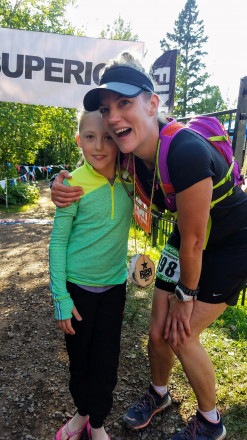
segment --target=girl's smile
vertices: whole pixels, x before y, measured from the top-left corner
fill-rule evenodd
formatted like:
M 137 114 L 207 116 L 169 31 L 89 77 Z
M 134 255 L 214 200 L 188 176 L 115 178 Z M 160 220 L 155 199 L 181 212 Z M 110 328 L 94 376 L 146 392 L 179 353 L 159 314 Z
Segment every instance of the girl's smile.
M 116 170 L 116 160 L 118 151 L 118 147 L 112 138 L 106 130 L 104 126 L 99 112 L 93 112 L 86 116 L 81 129 L 80 134 L 77 138 L 78 145 L 82 148 L 83 152 L 85 158 L 97 172 L 103 175 L 107 178 L 114 178 Z

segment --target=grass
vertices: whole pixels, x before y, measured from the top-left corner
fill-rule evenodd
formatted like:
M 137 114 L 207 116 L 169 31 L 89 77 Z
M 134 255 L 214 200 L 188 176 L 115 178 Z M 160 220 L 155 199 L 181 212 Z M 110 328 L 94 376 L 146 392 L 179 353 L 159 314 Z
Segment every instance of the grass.
M 208 353 L 215 368 L 217 395 L 217 406 L 223 412 L 227 433 L 227 440 L 247 440 L 247 320 L 247 304 L 241 306 L 242 294 L 236 307 L 228 307 L 222 315 L 202 333 L 201 338 L 202 344 Z M 153 286 L 142 289 L 130 285 L 128 291 L 128 300 L 126 305 L 125 320 L 127 331 L 131 331 L 138 339 L 138 345 L 130 347 L 129 358 L 139 358 L 140 365 L 143 358 L 147 361 L 147 344 L 152 298 Z M 171 378 L 170 388 L 173 399 L 180 403 L 180 413 L 184 419 L 193 414 L 196 408 L 196 399 L 183 372 L 181 365 L 177 359 Z M 161 249 L 152 248 L 149 238 L 146 252 L 157 265 Z M 145 234 L 137 229 L 137 252 L 143 252 L 145 244 Z M 129 245 L 129 259 L 135 252 L 134 228 L 131 227 Z
M 26 204 L 28 205 L 11 205 L 6 208 L 6 206 L 0 205 L 0 213 L 6 215 L 4 214 L 18 213 L 22 213 L 26 211 L 30 208 L 30 204 Z

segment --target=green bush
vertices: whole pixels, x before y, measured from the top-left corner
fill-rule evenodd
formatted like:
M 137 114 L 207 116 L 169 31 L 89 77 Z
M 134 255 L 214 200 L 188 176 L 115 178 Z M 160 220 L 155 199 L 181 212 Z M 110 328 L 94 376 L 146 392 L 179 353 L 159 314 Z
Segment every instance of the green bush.
M 30 184 L 25 182 L 16 182 L 16 184 L 12 186 L 9 182 L 8 185 L 7 190 L 8 200 L 8 204 L 13 205 L 19 205 L 30 204 L 35 203 L 39 196 L 39 190 L 36 185 L 35 183 Z M 5 192 L 0 186 L 0 199 L 1 203 L 5 203 Z

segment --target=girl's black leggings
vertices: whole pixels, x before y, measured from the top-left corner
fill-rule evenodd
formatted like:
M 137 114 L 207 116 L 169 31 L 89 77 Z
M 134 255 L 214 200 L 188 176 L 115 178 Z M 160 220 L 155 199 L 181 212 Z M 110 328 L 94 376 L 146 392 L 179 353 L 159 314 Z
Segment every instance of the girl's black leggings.
M 120 285 L 116 285 L 106 292 L 97 293 L 89 292 L 79 287 L 75 283 L 67 282 L 67 287 L 78 311 L 82 317 L 82 321 L 77 321 L 73 316 L 72 321 L 72 325 L 76 333 L 75 335 L 65 335 L 66 345 L 70 362 L 70 379 L 69 388 L 75 404 L 78 409 L 78 413 L 83 416 L 89 414 L 90 418 L 90 423 L 93 428 L 100 428 L 103 424 L 112 407 L 113 398 L 112 394 L 117 382 L 117 371 L 119 360 L 121 330 L 126 294 L 126 282 Z

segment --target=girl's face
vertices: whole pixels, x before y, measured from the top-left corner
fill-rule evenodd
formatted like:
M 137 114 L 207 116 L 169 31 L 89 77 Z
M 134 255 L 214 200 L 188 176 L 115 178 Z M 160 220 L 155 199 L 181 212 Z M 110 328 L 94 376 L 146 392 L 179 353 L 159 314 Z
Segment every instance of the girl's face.
M 98 112 L 93 112 L 85 116 L 79 136 L 77 138 L 78 145 L 82 148 L 85 159 L 87 160 L 96 171 L 107 178 L 111 178 L 115 177 L 116 165 L 116 160 L 118 152 L 118 147 L 104 127 L 101 116 Z
M 152 95 L 149 99 L 142 93 L 136 97 L 132 98 L 128 98 L 114 92 L 108 91 L 101 91 L 101 104 L 99 108 L 106 129 L 110 133 L 120 149 L 124 153 L 134 152 L 138 156 L 142 158 L 142 153 L 150 146 L 150 142 L 157 134 L 157 120 L 156 115 L 159 102 L 157 95 Z M 157 141 L 156 137 L 154 142 L 157 147 Z

